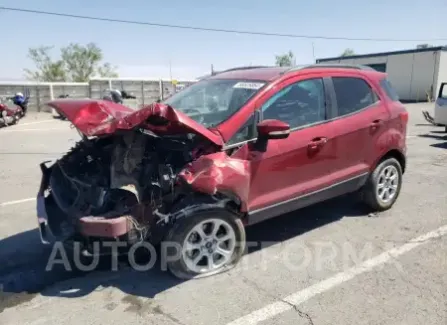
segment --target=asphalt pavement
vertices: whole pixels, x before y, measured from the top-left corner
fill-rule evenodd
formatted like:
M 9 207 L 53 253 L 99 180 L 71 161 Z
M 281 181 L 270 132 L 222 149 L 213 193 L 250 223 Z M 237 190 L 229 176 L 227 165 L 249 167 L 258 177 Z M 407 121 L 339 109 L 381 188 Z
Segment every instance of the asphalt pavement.
M 101 265 L 93 272 L 68 271 L 60 264 L 49 271 L 45 270 L 53 248 L 40 245 L 35 212 L 35 197 L 40 180 L 39 162 L 57 158 L 78 140 L 79 136 L 68 122 L 53 119 L 49 113 L 31 114 L 18 125 L 0 130 L 0 290 L 0 325 L 73 324 L 167 324 L 181 325 L 268 324 L 361 325 L 365 324 L 410 325 L 447 325 L 447 172 L 447 136 L 441 128 L 428 125 L 422 117 L 421 109 L 433 110 L 431 104 L 409 104 L 408 165 L 401 194 L 395 206 L 387 212 L 370 214 L 349 196 L 320 204 L 264 222 L 247 229 L 250 249 L 236 268 L 226 273 L 207 278 L 182 282 L 174 278 L 158 264 L 148 271 L 135 271 L 121 260 L 118 271 L 110 271 L 110 265 Z

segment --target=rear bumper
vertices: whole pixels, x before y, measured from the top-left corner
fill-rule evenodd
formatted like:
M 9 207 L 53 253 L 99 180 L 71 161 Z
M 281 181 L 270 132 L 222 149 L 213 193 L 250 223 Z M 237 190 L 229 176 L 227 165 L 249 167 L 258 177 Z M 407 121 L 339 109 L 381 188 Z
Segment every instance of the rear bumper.
M 83 237 L 97 237 L 106 239 L 109 238 L 116 238 L 126 234 L 133 228 L 133 224 L 130 218 L 126 216 L 106 219 L 102 217 L 92 216 L 86 216 L 78 220 L 75 226 L 76 234 L 80 235 Z M 41 241 L 44 244 L 50 244 L 56 241 L 67 239 L 62 236 L 56 236 L 53 234 L 57 231 L 52 231 L 50 226 L 51 222 L 49 222 L 52 217 L 55 218 L 59 217 L 49 214 L 50 209 L 48 209 L 45 193 L 49 186 L 49 181 L 51 173 L 51 169 L 46 166 L 47 161 L 40 165 L 42 172 L 42 178 L 41 183 L 37 197 L 37 218 Z

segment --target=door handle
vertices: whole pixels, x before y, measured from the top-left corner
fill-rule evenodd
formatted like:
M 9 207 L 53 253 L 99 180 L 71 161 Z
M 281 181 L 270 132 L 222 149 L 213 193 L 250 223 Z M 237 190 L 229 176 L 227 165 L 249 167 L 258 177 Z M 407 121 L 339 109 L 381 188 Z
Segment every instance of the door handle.
M 373 128 L 377 128 L 381 126 L 382 124 L 383 126 L 383 121 L 379 119 L 375 120 L 369 125 Z
M 326 137 L 320 137 L 312 139 L 310 143 L 308 144 L 308 148 L 312 150 L 315 150 L 320 148 L 326 144 L 328 140 Z

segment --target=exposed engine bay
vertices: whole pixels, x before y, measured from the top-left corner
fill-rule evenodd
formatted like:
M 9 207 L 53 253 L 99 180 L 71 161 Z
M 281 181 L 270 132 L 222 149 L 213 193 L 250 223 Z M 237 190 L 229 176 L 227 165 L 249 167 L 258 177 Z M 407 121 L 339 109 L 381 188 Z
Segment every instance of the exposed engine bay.
M 135 225 L 135 229 L 139 231 L 138 237 L 145 238 L 152 223 L 158 221 L 154 217 L 157 213 L 164 214 L 182 196 L 181 191 L 176 191 L 177 174 L 187 163 L 192 161 L 197 154 L 199 136 L 195 135 L 167 136 L 159 137 L 150 131 L 141 129 L 136 129 L 101 138 L 85 139 L 79 142 L 65 155 L 52 166 L 51 175 L 49 179 L 49 187 L 52 198 L 67 220 L 75 228 L 78 219 L 87 216 L 100 216 L 104 218 L 114 218 L 127 215 Z

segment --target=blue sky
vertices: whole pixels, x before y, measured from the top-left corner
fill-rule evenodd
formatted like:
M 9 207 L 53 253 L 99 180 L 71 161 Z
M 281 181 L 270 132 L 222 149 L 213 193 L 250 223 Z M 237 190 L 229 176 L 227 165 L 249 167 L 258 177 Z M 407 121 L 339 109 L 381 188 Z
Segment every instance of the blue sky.
M 243 65 L 274 65 L 274 56 L 292 50 L 296 57 L 296 64 L 306 64 L 314 62 L 312 47 L 313 42 L 316 58 L 337 56 L 346 48 L 353 48 L 358 54 L 414 48 L 418 42 L 379 42 L 301 39 L 206 32 L 92 21 L 0 10 L 0 24 L 2 32 L 2 47 L 0 65 L 0 79 L 22 79 L 24 67 L 32 68 L 32 64 L 27 57 L 27 48 L 42 45 L 55 45 L 54 55 L 59 54 L 57 49 L 72 42 L 86 43 L 95 42 L 104 50 L 105 60 L 117 66 L 122 77 L 169 77 L 169 62 L 171 62 L 173 77 L 179 79 L 193 78 L 209 72 L 211 63 L 217 70 Z M 300 0 L 228 0 L 224 1 L 184 0 L 157 1 L 147 0 L 79 0 L 75 1 L 57 0 L 0 0 L 0 6 L 22 8 L 121 19 L 206 27 L 283 33 L 366 38 L 425 39 L 445 38 L 446 40 L 430 43 L 434 45 L 447 45 L 447 31 L 444 27 L 447 9 L 447 0 L 339 0 L 335 1 L 323 0 L 304 1 Z

